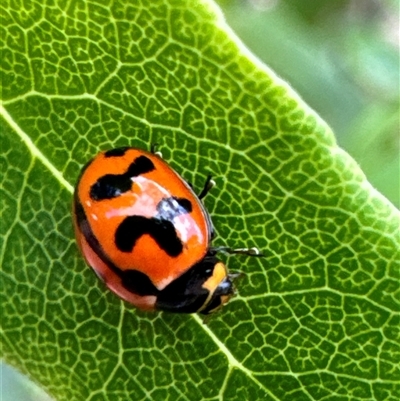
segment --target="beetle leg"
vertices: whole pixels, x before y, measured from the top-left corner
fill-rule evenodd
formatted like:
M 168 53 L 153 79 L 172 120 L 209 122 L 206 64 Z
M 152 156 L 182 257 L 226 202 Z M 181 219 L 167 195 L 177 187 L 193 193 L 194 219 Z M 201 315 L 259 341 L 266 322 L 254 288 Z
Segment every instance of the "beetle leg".
M 155 155 L 160 156 L 158 157 L 162 158 L 162 152 L 158 151 L 157 152 L 158 143 L 153 143 L 152 145 L 151 143 L 150 152 L 153 153 Z
M 208 193 L 216 184 L 211 175 L 208 175 L 206 181 L 202 190 L 198 196 L 199 199 L 203 199 Z

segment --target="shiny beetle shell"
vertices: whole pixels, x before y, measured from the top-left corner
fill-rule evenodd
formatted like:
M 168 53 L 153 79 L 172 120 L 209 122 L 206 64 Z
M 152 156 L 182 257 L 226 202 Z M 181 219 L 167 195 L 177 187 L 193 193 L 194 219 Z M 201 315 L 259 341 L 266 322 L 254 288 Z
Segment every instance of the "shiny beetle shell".
M 215 257 L 217 250 L 210 247 L 213 234 L 211 219 L 202 202 L 187 183 L 161 158 L 154 153 L 135 148 L 119 148 L 100 153 L 84 167 L 75 189 L 73 210 L 75 231 L 78 244 L 86 261 L 111 290 L 124 300 L 144 310 L 162 310 L 181 313 L 211 313 L 227 302 L 234 292 L 231 279 L 224 264 Z

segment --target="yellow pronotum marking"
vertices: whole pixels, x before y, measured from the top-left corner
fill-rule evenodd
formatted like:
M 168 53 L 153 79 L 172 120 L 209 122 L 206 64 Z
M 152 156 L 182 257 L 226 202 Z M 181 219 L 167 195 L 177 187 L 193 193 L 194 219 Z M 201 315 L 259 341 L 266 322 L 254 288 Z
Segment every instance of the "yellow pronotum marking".
M 225 278 L 227 275 L 226 267 L 225 266 L 222 262 L 218 262 L 215 266 L 213 272 L 212 276 L 211 276 L 206 280 L 202 286 L 202 287 L 206 289 L 212 294 L 219 285 Z
M 202 287 L 208 290 L 209 292 L 208 296 L 206 300 L 203 305 L 197 312 L 201 312 L 209 303 L 215 291 L 222 281 L 226 278 L 227 274 L 226 266 L 222 262 L 218 262 L 214 267 L 213 274 L 203 283 Z M 229 296 L 221 296 L 221 306 L 229 300 Z M 219 309 L 218 307 L 213 310 Z

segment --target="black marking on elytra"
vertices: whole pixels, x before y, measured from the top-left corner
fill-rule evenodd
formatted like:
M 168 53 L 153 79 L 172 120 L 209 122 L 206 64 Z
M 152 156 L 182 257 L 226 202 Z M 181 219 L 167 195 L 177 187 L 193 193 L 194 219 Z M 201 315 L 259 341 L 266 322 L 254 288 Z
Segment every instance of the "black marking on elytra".
M 108 258 L 99 242 L 93 233 L 89 224 L 82 205 L 75 197 L 75 214 L 76 222 L 82 234 L 89 245 L 97 255 L 116 275 L 120 277 L 122 285 L 129 291 L 140 296 L 152 295 L 156 295 L 160 292 L 154 285 L 146 274 L 132 269 L 126 270 L 122 270 L 119 268 Z
M 141 272 L 132 269 L 126 270 L 122 270 L 115 265 L 108 257 L 105 253 L 101 245 L 92 231 L 81 203 L 77 200 L 77 196 L 75 194 L 74 205 L 76 223 L 89 245 L 101 260 L 116 274 L 121 278 L 122 285 L 129 291 L 140 296 L 149 295 L 157 295 L 159 291 L 153 284 L 148 276 Z
M 84 209 L 81 203 L 77 200 L 77 196 L 75 192 L 74 209 L 75 213 L 76 223 L 80 231 L 86 240 L 88 244 L 102 261 L 115 273 L 119 275 L 120 274 L 120 270 L 108 257 L 105 253 L 100 243 L 94 234 L 87 219 Z
M 121 147 L 119 148 L 111 149 L 105 152 L 104 155 L 106 158 L 111 157 L 120 157 L 124 155 L 128 149 L 131 149 L 128 147 Z
M 132 293 L 142 296 L 154 295 L 158 295 L 159 291 L 154 285 L 150 279 L 147 275 L 139 271 L 130 269 L 131 270 L 125 270 L 120 273 L 121 282 L 125 289 L 126 289 Z
M 192 206 L 191 202 L 187 199 L 186 198 L 182 198 L 174 197 L 174 200 L 176 200 L 180 207 L 184 209 L 186 213 L 188 213 L 192 212 Z M 181 212 L 180 214 L 182 214 Z
M 183 251 L 183 246 L 181 241 L 177 235 L 174 225 L 171 221 L 154 217 L 152 218 L 148 218 L 141 216 L 133 215 L 125 218 L 116 230 L 115 237 L 115 243 L 118 249 L 123 252 L 131 252 L 139 238 L 145 234 L 149 234 L 156 242 L 169 256 L 174 257 L 178 256 Z
M 129 176 L 124 174 L 120 175 L 107 174 L 99 178 L 96 183 L 91 186 L 90 191 L 90 196 L 92 200 L 98 201 L 106 199 L 111 199 L 120 196 L 121 194 L 130 190 L 132 186 L 132 182 Z
M 167 220 L 172 221 L 176 217 L 180 215 L 190 213 L 192 210 L 192 204 L 188 199 L 184 198 L 172 197 L 164 198 L 158 203 L 157 208 L 157 213 L 156 217 Z
M 76 221 L 76 222 L 79 227 L 81 223 L 86 220 L 86 216 L 83 207 L 81 203 L 77 201 L 76 196 L 74 196 L 74 209 Z
M 155 167 L 152 161 L 147 157 L 143 155 L 136 158 L 133 163 L 131 163 L 128 169 L 126 174 L 132 177 L 138 176 L 149 172 L 154 170 L 156 168 Z
M 97 201 L 115 198 L 128 191 L 131 190 L 132 184 L 132 178 L 149 172 L 155 169 L 155 166 L 149 158 L 145 156 L 139 156 L 132 162 L 125 173 L 121 174 L 107 174 L 101 177 L 91 186 L 90 193 L 91 199 Z

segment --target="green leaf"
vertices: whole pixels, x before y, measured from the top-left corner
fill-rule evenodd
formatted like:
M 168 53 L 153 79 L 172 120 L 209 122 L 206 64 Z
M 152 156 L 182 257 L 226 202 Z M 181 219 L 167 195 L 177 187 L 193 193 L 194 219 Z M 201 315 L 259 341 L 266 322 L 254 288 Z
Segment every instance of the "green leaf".
M 210 1 L 169 0 L 145 1 L 7 1 L 2 2 L 1 257 L 1 356 L 29 376 L 59 400 L 372 400 L 394 400 L 400 398 L 399 373 L 399 212 L 371 186 L 355 162 L 336 145 L 328 126 L 283 82 L 249 53 L 225 24 L 222 15 Z M 206 201 L 219 235 L 215 244 L 260 247 L 266 258 L 229 257 L 229 269 L 243 271 L 236 298 L 205 324 L 199 316 L 141 312 L 117 299 L 101 284 L 77 252 L 71 221 L 71 194 L 81 167 L 101 149 L 125 145 L 147 147 L 157 141 L 167 161 L 198 187 L 210 171 L 218 184 Z

